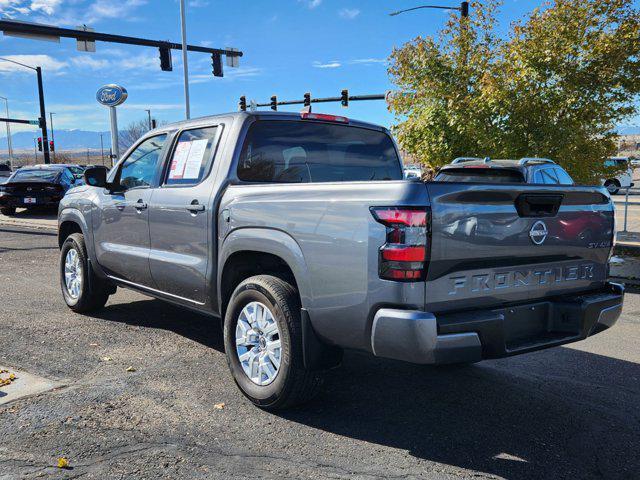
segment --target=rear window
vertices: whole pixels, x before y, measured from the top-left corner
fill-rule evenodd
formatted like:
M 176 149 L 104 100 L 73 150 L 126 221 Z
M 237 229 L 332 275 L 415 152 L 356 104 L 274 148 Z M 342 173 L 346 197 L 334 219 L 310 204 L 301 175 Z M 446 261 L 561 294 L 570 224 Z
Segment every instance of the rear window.
M 238 176 L 242 181 L 276 183 L 301 183 L 347 181 L 392 180 L 401 180 L 403 176 L 401 165 L 391 138 L 383 132 L 361 128 L 338 125 L 297 121 L 258 121 L 251 126 L 241 153 L 238 169 Z
M 443 170 L 437 174 L 434 180 L 442 182 L 480 183 L 524 183 L 523 175 L 518 171 L 506 169 L 484 168 L 462 168 L 458 169 L 449 169 Z
M 57 178 L 61 171 L 61 169 L 50 170 L 42 169 L 36 169 L 30 170 L 20 169 L 14 173 L 13 177 L 10 181 L 14 182 L 37 181 L 48 182 L 52 182 Z
M 9 166 L 4 164 L 0 164 L 0 172 L 4 171 L 5 172 L 10 172 L 11 170 Z

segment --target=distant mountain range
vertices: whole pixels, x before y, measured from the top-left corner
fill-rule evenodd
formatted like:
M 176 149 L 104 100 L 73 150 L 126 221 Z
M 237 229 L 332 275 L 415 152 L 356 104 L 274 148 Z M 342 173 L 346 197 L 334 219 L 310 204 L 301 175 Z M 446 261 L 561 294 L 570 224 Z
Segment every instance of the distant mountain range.
M 55 142 L 55 147 L 57 151 L 72 150 L 101 149 L 100 133 L 103 134 L 104 149 L 108 149 L 110 145 L 110 132 L 104 132 L 86 131 L 77 129 L 67 130 L 58 130 L 54 130 Z M 33 150 L 34 146 L 34 139 L 41 135 L 37 132 L 19 132 L 11 134 L 12 142 L 13 151 L 26 150 Z M 7 147 L 6 134 L 0 137 L 0 152 L 7 152 Z M 0 124 L 0 131 L 4 134 L 4 125 Z

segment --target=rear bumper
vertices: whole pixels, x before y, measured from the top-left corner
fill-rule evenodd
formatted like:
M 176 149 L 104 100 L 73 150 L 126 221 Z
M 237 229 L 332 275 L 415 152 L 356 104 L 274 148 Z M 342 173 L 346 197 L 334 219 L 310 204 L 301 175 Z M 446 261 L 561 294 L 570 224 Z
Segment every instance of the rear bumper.
M 0 206 L 6 207 L 25 208 L 48 206 L 57 206 L 61 200 L 63 196 L 53 196 L 33 195 L 29 198 L 36 198 L 36 203 L 25 203 L 23 199 L 29 195 L 20 196 L 12 195 L 0 195 Z
M 614 326 L 622 310 L 624 286 L 610 282 L 603 290 L 587 294 L 559 297 L 545 301 L 511 306 L 501 308 L 441 315 L 437 316 L 428 312 L 400 310 L 384 308 L 379 310 L 374 317 L 371 339 L 373 353 L 377 356 L 423 364 L 440 364 L 478 361 L 484 359 L 504 357 L 578 341 Z

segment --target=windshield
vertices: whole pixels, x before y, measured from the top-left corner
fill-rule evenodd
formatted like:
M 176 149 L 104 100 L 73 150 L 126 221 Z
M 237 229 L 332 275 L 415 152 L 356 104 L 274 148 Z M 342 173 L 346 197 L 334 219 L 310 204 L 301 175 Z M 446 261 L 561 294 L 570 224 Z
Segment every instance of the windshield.
M 49 170 L 45 169 L 21 169 L 16 171 L 11 180 L 13 182 L 24 182 L 28 181 L 45 182 L 54 182 L 60 173 L 62 171 L 58 169 L 53 169 Z
M 524 179 L 522 174 L 516 170 L 489 168 L 462 168 L 458 169 L 449 169 L 443 170 L 436 175 L 434 181 L 447 182 L 480 183 L 524 183 Z
M 402 180 L 403 174 L 399 159 L 391 139 L 385 132 L 343 125 L 298 121 L 259 121 L 251 126 L 244 145 L 238 167 L 238 177 L 243 181 L 278 183 L 298 183 L 385 180 Z

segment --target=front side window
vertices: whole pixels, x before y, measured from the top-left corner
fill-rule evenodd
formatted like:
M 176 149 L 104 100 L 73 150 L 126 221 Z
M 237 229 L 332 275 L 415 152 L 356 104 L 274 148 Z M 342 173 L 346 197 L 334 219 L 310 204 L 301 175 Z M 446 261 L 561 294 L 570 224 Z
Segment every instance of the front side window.
M 171 157 L 165 181 L 165 185 L 194 185 L 198 183 L 206 176 L 210 169 L 215 151 L 215 144 L 218 127 L 212 127 L 202 128 L 183 131 L 179 136 L 178 141 Z
M 167 135 L 163 134 L 148 139 L 142 142 L 129 156 L 122 164 L 119 173 L 119 184 L 128 189 L 136 187 L 145 187 L 151 185 L 155 177 L 160 156 Z
M 299 121 L 258 121 L 251 126 L 242 150 L 237 172 L 242 181 L 272 183 L 298 183 L 385 180 L 401 180 L 403 175 L 399 159 L 391 139 L 386 133 L 380 131 L 334 124 Z

